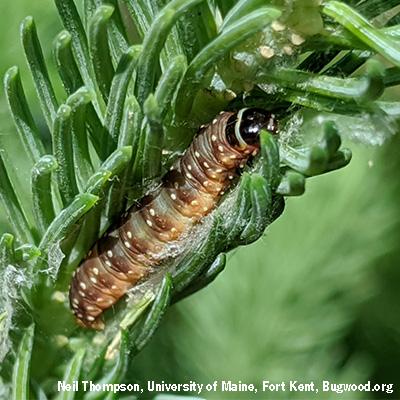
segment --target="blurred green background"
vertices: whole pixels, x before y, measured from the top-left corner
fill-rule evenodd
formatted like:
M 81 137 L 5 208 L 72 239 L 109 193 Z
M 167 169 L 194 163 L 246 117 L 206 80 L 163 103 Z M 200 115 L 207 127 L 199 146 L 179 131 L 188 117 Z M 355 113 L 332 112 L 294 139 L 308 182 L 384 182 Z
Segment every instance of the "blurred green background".
M 258 382 L 264 379 L 276 382 L 289 379 L 357 383 L 368 382 L 400 384 L 400 225 L 399 138 L 394 138 L 384 146 L 375 148 L 349 143 L 355 158 L 347 169 L 308 181 L 307 195 L 288 200 L 284 215 L 271 226 L 263 239 L 251 246 L 239 249 L 229 256 L 227 268 L 211 286 L 171 308 L 152 342 L 130 366 L 129 382 L 153 379 L 174 382 L 194 381 L 207 383 L 219 379 L 248 382 Z M 0 10 L 3 20 L 0 30 L 0 71 L 2 75 L 11 64 L 20 66 L 27 94 L 37 115 L 38 109 L 30 76 L 27 71 L 19 38 L 19 23 L 27 15 L 34 15 L 47 60 L 51 58 L 51 43 L 61 27 L 52 0 L 0 2 Z M 25 171 L 21 148 L 7 110 L 5 97 L 3 92 L 0 99 L 0 148 L 6 147 L 15 167 L 14 174 L 25 183 L 25 196 L 29 196 L 29 176 Z M 400 398 L 399 389 L 393 394 L 354 393 L 336 398 Z M 281 394 L 259 394 L 259 398 L 310 398 L 310 394 L 287 393 Z M 217 393 L 214 398 L 249 398 L 248 394 Z M 6 215 L 0 210 L 0 232 L 7 231 Z M 38 116 L 38 125 L 43 125 Z

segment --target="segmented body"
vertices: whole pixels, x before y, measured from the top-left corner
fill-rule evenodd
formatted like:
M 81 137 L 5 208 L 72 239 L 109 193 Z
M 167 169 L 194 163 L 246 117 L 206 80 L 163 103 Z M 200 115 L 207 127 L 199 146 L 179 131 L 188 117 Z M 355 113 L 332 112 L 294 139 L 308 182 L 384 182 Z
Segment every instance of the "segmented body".
M 238 136 L 240 128 L 238 114 L 224 111 L 208 125 L 201 128 L 192 144 L 166 175 L 158 192 L 151 197 L 143 199 L 141 207 L 133 207 L 117 226 L 111 230 L 95 244 L 74 275 L 70 289 L 70 304 L 79 324 L 89 328 L 102 329 L 103 325 L 101 318 L 103 311 L 113 305 L 133 287 L 147 278 L 153 270 L 169 256 L 168 251 L 170 243 L 178 240 L 215 207 L 219 199 L 232 184 L 233 180 L 252 155 L 256 154 L 259 148 L 259 142 L 247 144 Z M 271 116 L 270 124 L 274 124 Z

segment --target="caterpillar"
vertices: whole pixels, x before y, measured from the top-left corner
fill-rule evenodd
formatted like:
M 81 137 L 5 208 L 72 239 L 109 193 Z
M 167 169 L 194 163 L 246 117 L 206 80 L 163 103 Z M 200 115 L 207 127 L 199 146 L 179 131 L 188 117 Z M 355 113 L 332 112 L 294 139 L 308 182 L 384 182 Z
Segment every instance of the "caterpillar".
M 94 245 L 73 276 L 69 291 L 70 305 L 79 325 L 88 328 L 100 330 L 104 328 L 102 313 L 113 305 L 132 288 L 149 277 L 151 271 L 167 258 L 169 245 L 178 240 L 217 205 L 220 198 L 233 184 L 234 180 L 246 164 L 259 150 L 259 133 L 263 128 L 272 133 L 277 133 L 277 122 L 275 116 L 269 112 L 258 108 L 249 108 L 234 112 L 221 112 L 210 124 L 202 126 L 190 146 L 164 177 L 157 192 L 142 199 L 139 206 L 133 206 L 124 217 L 101 238 Z

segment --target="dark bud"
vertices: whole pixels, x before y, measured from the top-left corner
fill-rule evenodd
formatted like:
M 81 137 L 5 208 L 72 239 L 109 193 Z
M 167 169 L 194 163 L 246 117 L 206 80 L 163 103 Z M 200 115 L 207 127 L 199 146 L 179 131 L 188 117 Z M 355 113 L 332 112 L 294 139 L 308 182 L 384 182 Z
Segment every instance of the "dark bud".
M 243 114 L 241 123 L 239 131 L 243 139 L 247 144 L 252 145 L 259 143 L 259 134 L 263 129 L 273 133 L 277 133 L 277 122 L 274 115 L 267 111 L 262 109 L 256 108 L 252 108 L 246 110 Z
M 259 141 L 259 134 L 263 129 L 275 134 L 278 128 L 275 116 L 268 111 L 258 108 L 249 108 L 243 112 L 242 118 L 241 118 L 239 130 L 241 138 L 249 145 L 256 145 Z M 235 127 L 238 122 L 237 117 L 237 113 L 228 120 L 227 127 L 227 137 L 230 144 L 234 146 L 239 145 L 238 139 L 235 133 Z

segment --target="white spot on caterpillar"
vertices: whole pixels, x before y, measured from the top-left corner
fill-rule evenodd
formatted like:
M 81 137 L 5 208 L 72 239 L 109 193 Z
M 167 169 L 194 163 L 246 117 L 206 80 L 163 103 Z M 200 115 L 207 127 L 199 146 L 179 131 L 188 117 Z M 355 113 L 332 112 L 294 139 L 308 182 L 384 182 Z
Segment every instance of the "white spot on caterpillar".
M 111 267 L 112 265 L 110 261 L 108 260 L 106 260 L 105 263 L 108 267 Z
M 192 166 L 190 165 L 187 166 L 187 167 L 190 172 L 192 170 Z
M 186 177 L 189 179 L 192 179 L 193 177 L 190 173 L 186 173 Z
M 172 200 L 176 200 L 177 198 L 177 197 L 173 192 L 170 196 Z
M 85 290 L 86 290 L 87 287 L 85 283 L 84 282 L 80 282 L 80 284 L 79 284 L 82 289 Z
M 101 302 L 105 300 L 101 297 L 99 297 L 95 300 L 98 302 Z
M 222 145 L 220 145 L 219 144 L 218 149 L 222 154 L 224 150 L 224 149 Z
M 73 304 L 78 305 L 79 305 L 79 300 L 77 298 L 73 298 L 72 301 Z
M 124 244 L 127 248 L 131 248 L 131 246 L 129 242 L 125 241 Z
M 82 291 L 80 291 L 78 292 L 81 297 L 85 297 L 85 293 Z
M 197 200 L 193 200 L 192 202 L 191 200 L 191 205 L 196 206 L 200 205 L 199 204 Z
M 203 184 L 206 188 L 209 184 L 209 181 L 204 181 Z
M 234 178 L 234 176 L 233 175 L 229 175 L 228 179 L 229 178 L 231 180 L 235 179 Z
M 92 322 L 93 321 L 95 320 L 95 317 L 88 315 L 86 318 L 87 320 Z
M 217 139 L 218 138 L 214 135 L 213 136 L 212 134 L 211 139 L 214 143 Z
M 258 154 L 258 150 L 254 150 L 252 154 L 252 156 L 256 156 Z
M 147 219 L 146 222 L 149 227 L 153 227 L 151 226 L 153 225 L 151 221 Z
M 197 151 L 195 151 L 195 155 L 198 159 L 200 157 L 200 153 Z
M 98 275 L 99 273 L 98 267 L 97 269 L 95 266 L 92 270 L 95 275 Z
M 216 118 L 211 122 L 214 124 L 216 124 L 218 121 L 218 119 Z
M 231 155 L 230 158 L 231 159 L 235 159 L 238 158 L 234 155 Z
M 93 311 L 95 308 L 92 306 L 89 305 L 84 308 L 88 311 Z
M 208 211 L 208 207 L 204 206 L 206 207 L 203 207 L 203 211 L 206 212 Z
M 155 210 L 152 208 L 150 208 L 149 212 L 151 216 L 155 216 Z
M 210 168 L 209 164 L 207 162 L 203 162 L 204 167 L 209 168 Z
M 224 171 L 220 168 L 219 168 L 214 171 L 217 173 L 221 173 Z
M 113 258 L 113 252 L 110 250 L 107 251 L 107 256 L 111 258 L 112 256 Z
M 130 275 L 134 273 L 132 270 L 129 270 L 128 273 L 128 275 Z
M 83 319 L 83 316 L 80 312 L 79 314 L 78 312 L 77 317 L 81 319 L 82 317 Z
M 94 277 L 90 277 L 90 279 L 95 285 L 97 283 L 97 279 Z
M 174 186 L 176 190 L 177 189 L 179 188 L 179 183 L 178 182 L 174 182 Z
M 114 290 L 118 288 L 117 287 L 116 285 L 112 285 L 111 288 L 112 289 Z
M 132 239 L 132 232 L 131 231 L 127 231 L 127 235 L 129 239 Z

